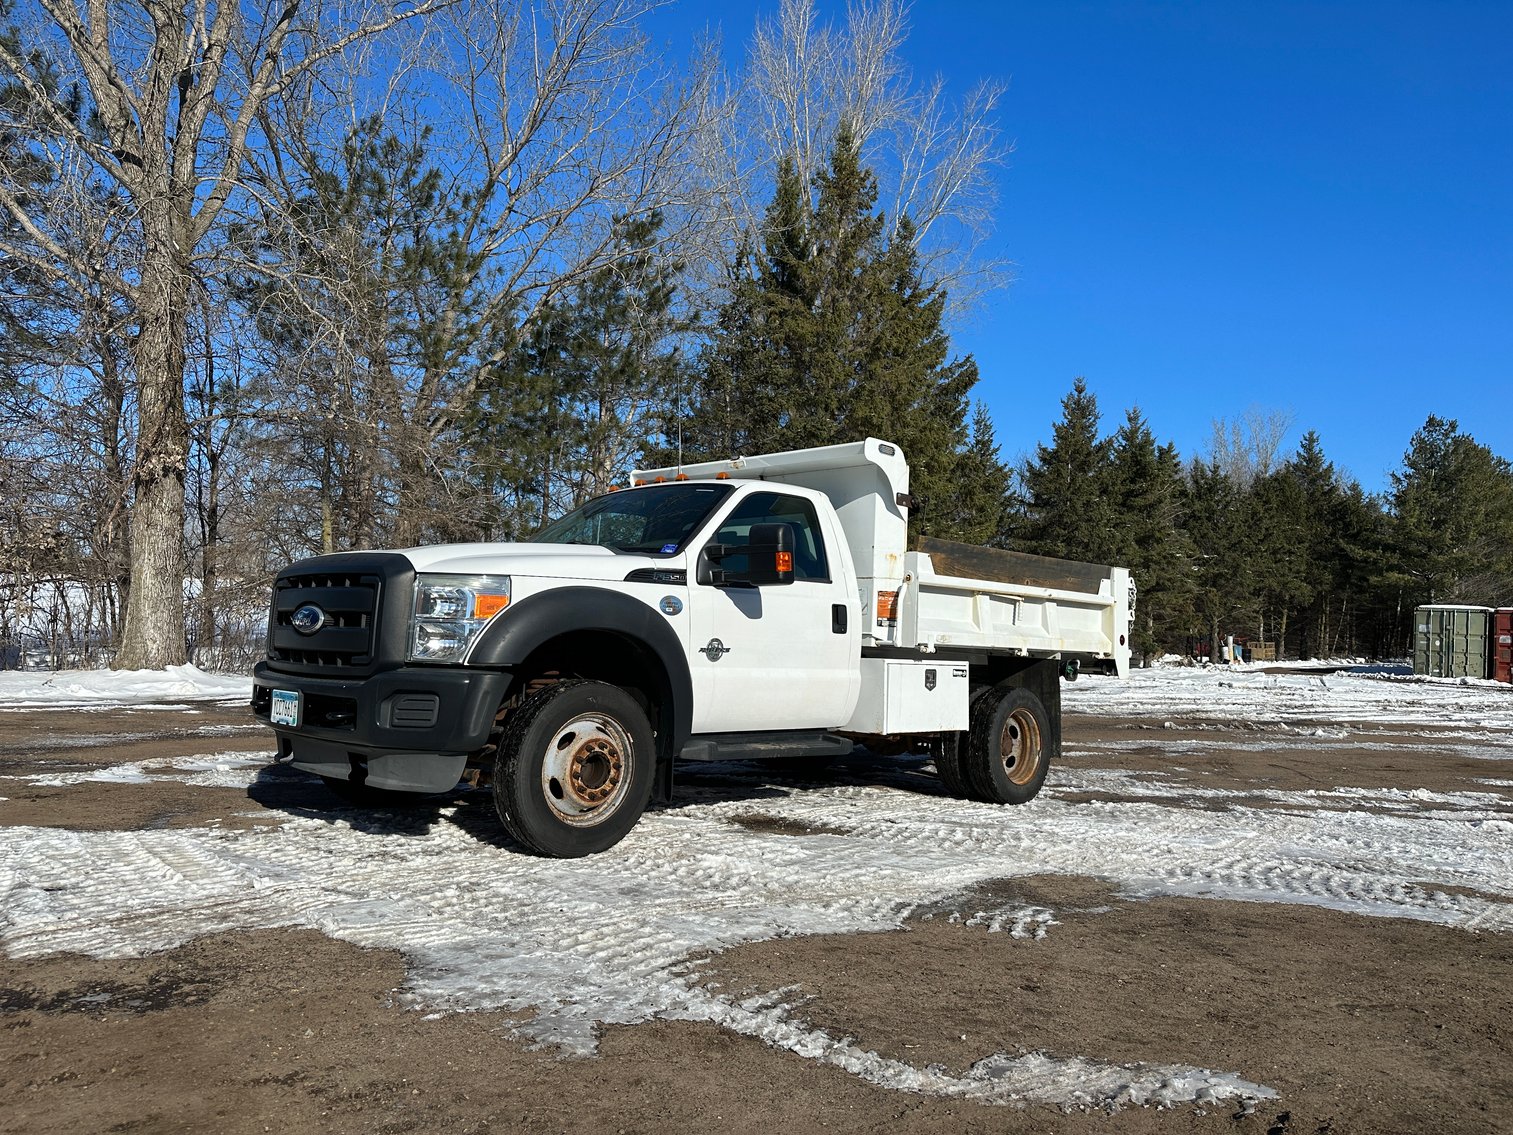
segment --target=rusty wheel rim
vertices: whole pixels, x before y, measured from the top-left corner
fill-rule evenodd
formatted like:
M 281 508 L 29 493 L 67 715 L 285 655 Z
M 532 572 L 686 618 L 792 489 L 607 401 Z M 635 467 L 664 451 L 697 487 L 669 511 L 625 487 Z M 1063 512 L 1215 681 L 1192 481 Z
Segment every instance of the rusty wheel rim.
M 1021 707 L 1010 712 L 1003 725 L 1000 737 L 1000 752 L 1005 772 L 1011 783 L 1022 786 L 1033 781 L 1042 760 L 1042 743 L 1040 727 L 1035 715 L 1027 709 Z
M 548 743 L 542 766 L 542 787 L 544 800 L 560 820 L 575 826 L 592 826 L 601 822 L 616 811 L 624 799 L 634 757 L 633 744 L 627 731 L 613 717 L 587 713 L 560 727 Z

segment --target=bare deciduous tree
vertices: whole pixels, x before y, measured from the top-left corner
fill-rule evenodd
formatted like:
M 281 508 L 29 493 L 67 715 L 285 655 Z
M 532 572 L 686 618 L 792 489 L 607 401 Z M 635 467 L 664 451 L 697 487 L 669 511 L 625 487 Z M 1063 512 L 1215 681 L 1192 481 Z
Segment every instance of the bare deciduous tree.
M 1208 459 L 1239 488 L 1248 488 L 1257 480 L 1265 477 L 1277 467 L 1281 446 L 1295 419 L 1293 412 L 1253 405 L 1233 421 L 1218 419 L 1213 420 Z
M 141 0 L 133 6 L 98 0 L 38 0 L 35 23 L 17 45 L 0 40 L 0 69 L 21 94 L 6 106 L 24 111 L 39 161 L 58 170 L 81 169 L 77 182 L 119 202 L 119 225 L 138 240 L 135 259 L 108 282 L 135 315 L 131 351 L 138 421 L 132 500 L 131 584 L 128 609 L 117 661 L 121 667 L 158 667 L 184 661 L 185 487 L 190 435 L 183 397 L 191 290 L 199 261 L 237 187 L 262 107 L 273 97 L 345 48 L 445 6 L 450 0 L 425 0 L 397 11 L 375 3 L 318 5 L 296 0 L 253 2 Z M 96 272 L 63 238 L 57 201 L 38 197 L 9 177 L 0 181 L 3 250 L 44 279 L 65 287 Z M 56 67 L 62 81 L 50 83 L 34 62 L 40 55 Z
M 804 185 L 822 168 L 843 119 L 860 145 L 862 160 L 878 176 L 880 203 L 894 232 L 906 214 L 911 220 L 924 276 L 962 302 L 1003 281 L 1006 262 L 979 254 L 991 230 L 997 173 L 1011 151 L 996 121 L 1006 87 L 999 81 L 982 81 L 959 101 L 949 99 L 943 78 L 917 84 L 900 55 L 909 28 L 904 0 L 873 0 L 852 5 L 843 27 L 819 22 L 813 0 L 783 0 L 776 18 L 760 21 L 752 41 L 747 69 L 729 97 L 738 109 L 724 118 L 726 133 L 707 150 L 710 162 L 733 162 L 716 181 L 736 188 L 730 207 L 736 224 L 751 233 L 771 197 L 777 159 L 791 157 Z
M 567 0 L 549 5 L 472 0 L 453 7 L 435 28 L 433 73 L 419 88 L 445 96 L 415 95 L 430 133 L 394 108 L 405 96 L 394 92 L 383 125 L 403 151 L 422 146 L 427 168 L 403 172 L 427 188 L 410 195 L 407 205 L 360 234 L 297 205 L 331 171 L 350 176 L 343 150 L 354 134 L 310 136 L 339 120 L 308 100 L 280 104 L 282 147 L 269 153 L 260 181 L 279 252 L 262 265 L 269 277 L 292 285 L 282 297 L 305 327 L 300 341 L 318 348 L 287 390 L 312 389 L 311 382 L 335 382 L 316 403 L 333 411 L 330 438 L 349 437 L 360 423 L 347 415 L 361 407 L 368 423 L 382 422 L 381 447 L 346 448 L 354 464 L 380 453 L 387 461 L 386 539 L 401 545 L 459 530 L 454 431 L 485 388 L 510 367 L 512 351 L 556 299 L 630 257 L 668 256 L 710 223 L 693 154 L 709 104 L 707 65 L 697 60 L 685 70 L 655 56 L 638 24 L 652 4 L 620 0 Z M 662 226 L 640 226 L 647 243 L 629 248 L 622 238 L 628 221 L 664 217 Z M 362 533 L 341 533 L 343 547 Z M 424 257 L 404 259 L 420 243 Z M 323 372 L 317 359 L 339 360 Z M 387 266 L 403 259 L 404 273 Z M 341 481 L 350 469 L 330 471 Z

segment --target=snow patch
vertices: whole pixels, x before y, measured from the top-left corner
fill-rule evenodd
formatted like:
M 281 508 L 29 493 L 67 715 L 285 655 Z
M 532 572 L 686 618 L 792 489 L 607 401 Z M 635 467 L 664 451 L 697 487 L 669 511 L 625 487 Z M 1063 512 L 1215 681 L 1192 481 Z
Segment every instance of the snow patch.
M 131 763 L 73 772 L 0 775 L 0 780 L 15 780 L 45 787 L 61 787 L 88 782 L 149 784 L 154 782 L 173 781 L 204 787 L 246 788 L 256 780 L 259 770 L 268 765 L 270 757 L 266 751 L 250 751 L 148 759 Z M 159 770 L 174 770 L 163 775 Z
M 1038 1103 L 1061 1107 L 1115 1110 L 1124 1105 L 1172 1105 L 1183 1102 L 1213 1102 L 1230 1099 L 1276 1099 L 1276 1091 L 1233 1074 L 1181 1065 L 1121 1064 L 1032 1052 L 1013 1056 L 999 1052 L 976 1062 L 963 1077 L 952 1076 L 936 1064 L 922 1068 L 860 1048 L 849 1038 L 837 1039 L 794 1018 L 780 991 L 737 1003 L 725 998 L 700 999 L 701 990 L 691 990 L 688 1005 L 661 1014 L 667 1018 L 714 1022 L 736 1032 L 841 1069 L 880 1087 L 999 1105 Z
M 0 671 L 0 706 L 5 709 L 128 706 L 139 708 L 186 708 L 178 703 L 187 701 L 250 701 L 252 685 L 248 676 L 207 673 L 190 664 L 153 671 L 82 670 L 47 672 Z

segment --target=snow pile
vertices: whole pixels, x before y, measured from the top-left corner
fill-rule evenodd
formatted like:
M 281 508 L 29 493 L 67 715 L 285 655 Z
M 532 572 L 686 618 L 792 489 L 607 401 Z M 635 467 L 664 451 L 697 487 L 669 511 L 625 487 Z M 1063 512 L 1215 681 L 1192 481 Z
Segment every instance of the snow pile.
M 251 693 L 251 677 L 208 673 L 190 664 L 154 671 L 79 670 L 50 672 L 0 671 L 0 709 L 132 706 L 165 708 L 196 701 L 248 701 Z

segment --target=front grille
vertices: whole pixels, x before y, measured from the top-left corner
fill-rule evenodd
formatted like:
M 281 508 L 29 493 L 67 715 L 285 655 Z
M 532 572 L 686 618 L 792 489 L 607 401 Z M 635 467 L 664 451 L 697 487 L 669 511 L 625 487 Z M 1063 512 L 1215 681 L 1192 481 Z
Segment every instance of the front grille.
M 275 580 L 268 632 L 268 663 L 275 669 L 336 678 L 362 677 L 386 665 L 391 666 L 403 662 L 403 641 L 413 583 L 413 570 L 405 557 L 390 553 L 342 553 L 301 561 L 285 569 Z M 296 624 L 295 613 L 301 613 L 308 625 L 303 632 Z
M 374 573 L 314 573 L 283 575 L 275 584 L 270 640 L 270 660 L 327 668 L 366 667 L 372 660 L 373 632 L 378 617 L 382 580 Z M 309 634 L 292 625 L 295 612 L 308 607 L 316 607 L 325 615 L 320 627 Z

